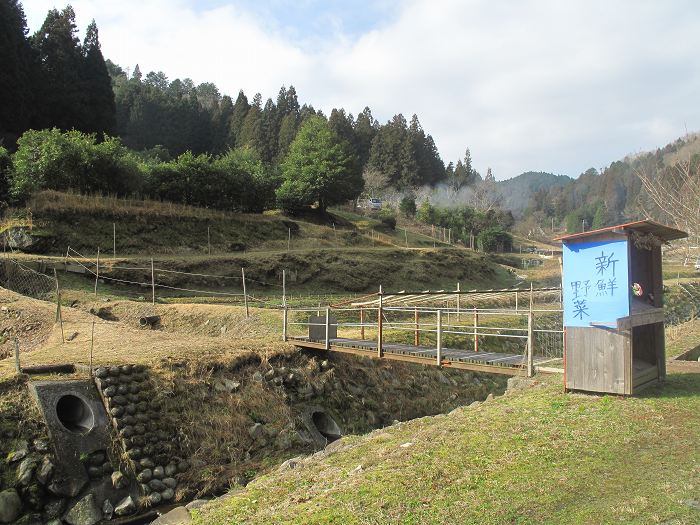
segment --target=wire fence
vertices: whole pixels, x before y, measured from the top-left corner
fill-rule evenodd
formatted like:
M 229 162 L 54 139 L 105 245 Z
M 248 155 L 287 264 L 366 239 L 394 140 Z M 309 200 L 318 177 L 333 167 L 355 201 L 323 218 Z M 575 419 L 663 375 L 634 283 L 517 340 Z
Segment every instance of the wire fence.
M 26 296 L 44 300 L 56 300 L 57 289 L 56 279 L 29 267 L 14 259 L 6 258 L 0 262 L 0 284 L 5 288 Z

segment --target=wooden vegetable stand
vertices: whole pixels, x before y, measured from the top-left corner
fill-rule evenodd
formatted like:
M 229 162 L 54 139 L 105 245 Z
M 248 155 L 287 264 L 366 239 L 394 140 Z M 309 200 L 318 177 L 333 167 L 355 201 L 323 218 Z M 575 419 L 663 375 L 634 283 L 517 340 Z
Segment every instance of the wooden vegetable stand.
M 661 245 L 669 241 L 686 237 L 687 233 L 647 220 L 560 237 L 563 244 L 563 290 L 565 337 L 565 389 L 631 395 L 640 388 L 657 382 L 665 377 L 665 354 L 662 261 Z

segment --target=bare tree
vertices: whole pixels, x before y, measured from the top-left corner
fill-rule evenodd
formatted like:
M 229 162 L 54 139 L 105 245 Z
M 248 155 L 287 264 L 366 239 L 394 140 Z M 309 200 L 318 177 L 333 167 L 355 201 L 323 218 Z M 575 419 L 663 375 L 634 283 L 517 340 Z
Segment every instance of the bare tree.
M 365 192 L 369 194 L 370 197 L 376 197 L 389 186 L 389 176 L 378 170 L 373 168 L 369 168 L 364 171 L 363 176 Z
M 642 210 L 647 216 L 655 218 L 663 222 L 670 222 L 678 228 L 687 231 L 690 236 L 696 238 L 700 235 L 700 164 L 689 161 L 680 161 L 671 167 L 659 170 L 647 166 L 635 170 L 645 191 L 639 203 Z
M 495 179 L 489 167 L 486 176 L 483 181 L 477 182 L 473 187 L 473 191 L 469 197 L 469 202 L 472 207 L 478 210 L 486 212 L 499 206 L 501 202 L 502 198 L 498 190 Z

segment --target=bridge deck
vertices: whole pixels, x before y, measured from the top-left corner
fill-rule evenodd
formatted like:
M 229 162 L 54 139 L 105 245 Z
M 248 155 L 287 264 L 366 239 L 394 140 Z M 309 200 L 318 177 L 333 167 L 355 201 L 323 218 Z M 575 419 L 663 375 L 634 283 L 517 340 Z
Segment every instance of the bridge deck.
M 526 361 L 523 355 L 505 353 L 485 352 L 477 352 L 458 349 L 442 348 L 441 353 L 441 366 L 470 370 L 518 376 L 526 374 Z M 385 359 L 432 365 L 437 365 L 437 349 L 433 348 L 402 344 L 390 343 L 383 343 L 382 348 Z M 377 357 L 377 341 L 340 338 L 334 338 L 329 341 L 331 351 L 341 352 L 372 357 Z M 325 341 L 310 340 L 307 336 L 287 337 L 294 345 L 302 348 L 325 349 Z M 535 356 L 533 360 L 534 365 L 549 360 L 545 357 Z

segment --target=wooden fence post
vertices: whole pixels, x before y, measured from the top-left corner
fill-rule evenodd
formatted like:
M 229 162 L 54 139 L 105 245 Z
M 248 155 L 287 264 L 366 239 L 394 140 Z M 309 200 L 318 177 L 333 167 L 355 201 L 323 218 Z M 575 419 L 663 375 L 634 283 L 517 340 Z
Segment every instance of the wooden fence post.
M 290 250 L 291 240 L 291 228 L 288 228 L 288 239 L 287 252 L 291 251 Z
M 249 310 L 247 294 L 244 268 L 242 266 L 241 270 L 242 274 L 242 283 L 243 287 L 244 303 L 245 307 L 246 317 L 247 319 L 249 316 Z
M 380 286 L 379 296 L 378 319 L 378 330 L 377 349 L 379 358 L 383 357 L 382 341 L 383 337 L 383 322 L 382 318 L 383 314 L 383 296 L 382 291 Z
M 211 255 L 211 251 L 210 234 L 210 228 L 208 225 L 207 230 L 207 237 L 208 253 L 209 257 Z
M 116 223 L 113 223 L 113 258 L 116 259 Z
M 330 351 L 330 308 L 326 306 L 325 327 L 325 349 Z
M 405 243 L 407 249 L 409 247 L 408 242 L 407 235 L 407 231 L 404 227 L 405 241 Z
M 436 351 L 437 357 L 437 366 L 441 366 L 441 358 L 442 336 L 442 312 L 439 308 L 437 311 L 437 347 Z
M 478 352 L 479 350 L 478 337 L 478 312 L 476 307 L 474 307 L 473 335 L 474 339 L 474 352 Z
M 365 319 L 365 315 L 364 308 L 360 306 L 360 323 L 361 339 L 364 340 L 365 338 L 365 325 L 364 327 Z
M 457 314 L 458 324 L 460 320 L 460 301 L 461 293 L 460 295 L 461 289 L 461 285 L 459 281 L 457 284 Z
M 414 306 L 414 320 L 415 324 L 414 343 L 415 346 L 419 346 L 420 344 L 419 319 L 419 315 L 418 308 Z
M 283 269 L 282 280 L 282 290 L 283 294 L 282 299 L 282 306 L 286 308 L 286 303 L 287 305 L 286 298 L 286 271 L 287 270 Z
M 151 278 L 152 296 L 152 305 L 155 305 L 155 287 L 154 266 L 154 261 L 152 257 L 151 260 L 151 270 L 152 276 L 151 274 L 152 280 Z
M 97 289 L 98 285 L 99 273 L 100 265 L 99 267 L 100 261 L 100 249 L 98 245 L 97 252 L 96 273 L 95 279 L 94 290 L 94 295 L 97 296 Z
M 286 342 L 288 338 L 288 310 L 285 304 L 283 307 L 283 341 Z
M 61 305 L 60 298 L 60 289 L 56 271 L 55 266 L 53 270 L 56 286 L 57 304 L 56 321 L 60 323 L 61 332 L 62 336 L 62 342 L 65 343 L 64 329 L 63 326 Z
M 93 319 L 92 323 L 91 338 L 91 342 L 89 360 L 89 374 L 91 378 L 93 374 L 93 358 L 94 338 L 94 334 L 95 322 Z
M 527 365 L 527 377 L 533 377 L 534 373 L 534 334 L 533 317 L 533 313 L 531 309 L 528 315 L 528 322 Z
M 15 361 L 15 365 L 16 371 L 19 375 L 21 373 L 20 354 L 19 340 L 16 336 L 14 339 Z

